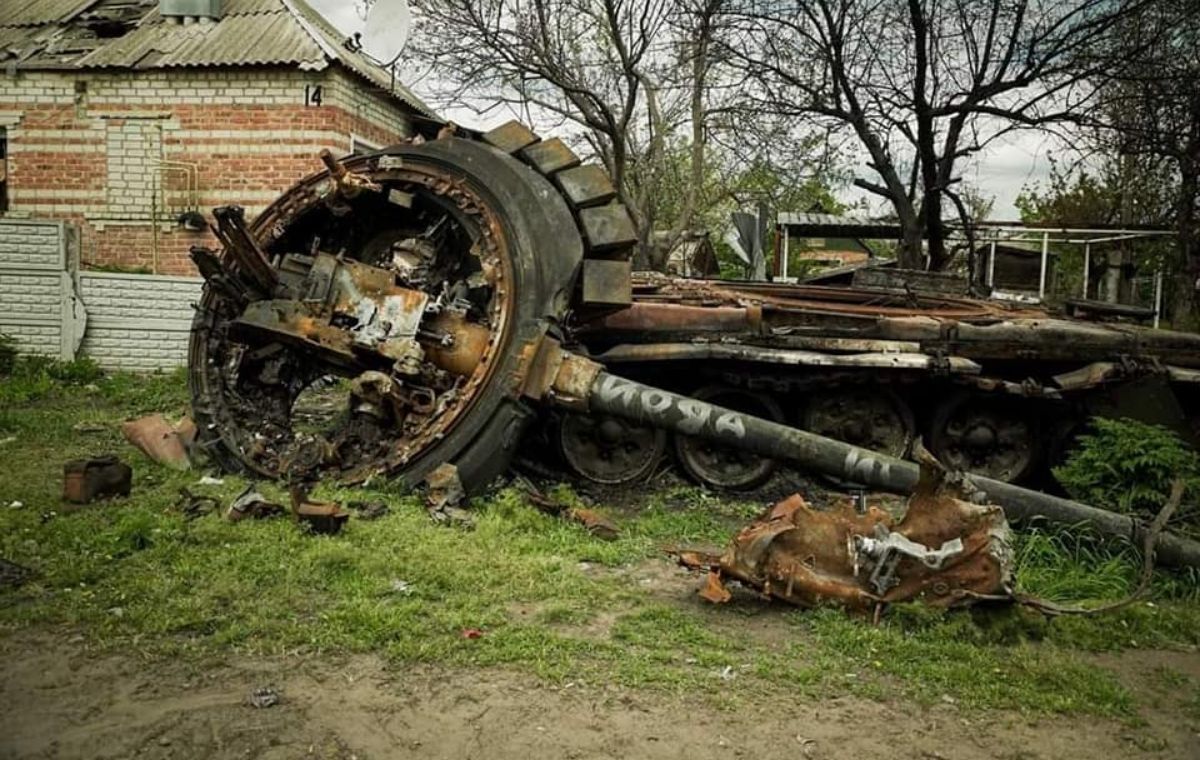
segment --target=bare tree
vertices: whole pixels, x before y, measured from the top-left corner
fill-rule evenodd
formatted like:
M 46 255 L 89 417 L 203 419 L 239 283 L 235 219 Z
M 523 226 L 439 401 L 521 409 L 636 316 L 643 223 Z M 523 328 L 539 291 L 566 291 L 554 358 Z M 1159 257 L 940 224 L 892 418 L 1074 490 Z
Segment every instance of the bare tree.
M 649 259 L 664 162 L 681 142 L 687 145 L 691 181 L 682 210 L 673 221 L 676 235 L 682 234 L 692 223 L 705 170 L 713 63 L 712 49 L 718 13 L 725 0 L 414 0 L 416 32 L 411 51 L 415 60 L 430 67 L 439 102 L 484 112 L 504 105 L 551 131 L 566 131 L 578 137 L 612 174 L 622 202 L 629 207 L 639 234 L 643 264 L 660 265 Z
M 812 119 L 852 131 L 876 177 L 858 177 L 854 183 L 890 202 L 903 231 L 899 255 L 904 266 L 922 268 L 927 250 L 930 269 L 944 269 L 954 253 L 946 246 L 946 200 L 954 207 L 965 225 L 971 213 L 956 187 L 962 162 L 1016 129 L 1043 129 L 1083 119 L 1100 83 L 1114 66 L 1107 55 L 1123 20 L 1156 0 L 808 0 L 792 2 L 750 0 L 732 3 L 729 12 L 735 39 L 757 41 L 729 51 L 757 83 L 760 107 L 772 113 Z

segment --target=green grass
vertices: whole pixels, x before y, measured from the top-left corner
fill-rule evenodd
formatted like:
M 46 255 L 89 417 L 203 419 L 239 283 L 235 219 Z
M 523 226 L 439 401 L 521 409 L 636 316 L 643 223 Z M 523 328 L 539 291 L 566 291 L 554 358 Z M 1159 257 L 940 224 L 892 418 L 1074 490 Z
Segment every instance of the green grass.
M 511 489 L 475 504 L 476 525 L 470 531 L 433 525 L 417 497 L 382 486 L 368 492 L 323 488 L 317 497 L 386 499 L 392 512 L 376 522 L 352 522 L 338 537 L 307 536 L 287 519 L 230 524 L 214 515 L 186 521 L 174 505 L 181 485 L 229 501 L 246 483 L 228 476 L 222 486 L 198 487 L 199 473 L 176 473 L 156 466 L 120 440 L 118 422 L 154 410 L 175 418 L 187 412 L 181 375 L 41 378 L 30 373 L 0 382 L 0 398 L 24 398 L 1 408 L 0 443 L 0 556 L 38 570 L 36 581 L 0 595 L 0 631 L 64 629 L 113 647 L 134 642 L 143 651 L 187 657 L 224 652 L 377 652 L 398 663 L 434 663 L 454 667 L 510 666 L 554 682 L 612 684 L 677 693 L 703 693 L 716 700 L 758 700 L 766 693 L 819 697 L 836 693 L 991 709 L 1133 717 L 1136 707 L 1132 693 L 1088 654 L 1094 651 L 1200 645 L 1200 615 L 1193 578 L 1167 575 L 1156 584 L 1156 599 L 1104 617 L 1048 620 L 1018 609 L 941 614 L 918 606 L 902 606 L 878 628 L 836 610 L 800 611 L 747 598 L 719 608 L 701 604 L 663 559 L 663 546 L 722 544 L 761 506 L 727 502 L 688 488 L 651 496 L 643 510 L 614 512 L 623 536 L 608 543 L 536 511 Z M 1019 541 L 1022 589 L 1066 602 L 1118 599 L 1136 583 L 1136 553 L 1039 529 Z M 112 451 L 135 467 L 133 497 L 69 513 L 59 501 L 62 461 Z M 481 629 L 481 639 L 463 638 L 464 629 Z M 560 498 L 576 499 L 570 489 L 559 488 Z

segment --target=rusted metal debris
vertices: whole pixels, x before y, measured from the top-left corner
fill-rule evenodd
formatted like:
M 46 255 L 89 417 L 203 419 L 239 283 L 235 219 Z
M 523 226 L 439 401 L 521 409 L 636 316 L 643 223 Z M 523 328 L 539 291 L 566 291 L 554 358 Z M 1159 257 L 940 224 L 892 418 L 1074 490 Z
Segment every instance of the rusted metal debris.
M 466 501 L 467 495 L 456 466 L 448 463 L 435 468 L 425 479 L 426 499 L 429 515 L 435 522 L 471 526 L 473 521 L 469 513 L 461 507 Z
M 131 491 L 132 469 L 123 463 L 114 455 L 109 454 L 86 460 L 75 460 L 67 462 L 64 466 L 64 477 L 63 496 L 64 500 L 76 504 L 88 504 L 95 501 L 115 497 L 128 497 Z
M 186 487 L 180 487 L 179 492 L 179 497 L 176 503 L 176 507 L 189 520 L 198 518 L 208 514 L 218 512 L 220 508 L 220 501 L 214 497 L 204 495 L 194 494 Z
M 319 502 L 311 500 L 304 489 L 294 485 L 290 490 L 292 511 L 297 522 L 314 533 L 332 535 L 340 532 L 350 517 L 349 513 L 343 510 L 340 504 L 335 502 Z
M 897 522 L 889 513 L 873 507 L 860 515 L 848 501 L 829 511 L 815 511 L 797 494 L 779 503 L 738 533 L 727 550 L 719 556 L 690 552 L 677 552 L 681 565 L 708 573 L 700 596 L 717 604 L 732 598 L 724 582 L 734 579 L 786 603 L 809 607 L 830 603 L 861 611 L 891 603 L 918 600 L 937 607 L 956 607 L 984 598 L 994 600 L 1012 596 L 1013 566 L 1010 530 L 1001 507 L 972 504 L 963 490 L 963 480 L 949 478 L 935 466 L 927 466 L 902 518 Z
M 614 522 L 594 509 L 572 507 L 545 494 L 524 478 L 518 478 L 517 483 L 529 503 L 544 513 L 581 525 L 592 535 L 605 540 L 614 540 L 620 537 L 620 529 Z
M 255 490 L 253 486 L 248 486 L 231 504 L 224 518 L 230 522 L 238 522 L 245 519 L 267 519 L 286 514 L 286 510 L 283 506 L 268 499 L 262 494 Z
M 905 458 L 908 450 L 879 449 L 878 441 L 908 441 L 924 436 L 939 458 L 975 474 L 1012 483 L 1029 482 L 1059 463 L 1091 416 L 1130 417 L 1169 427 L 1200 442 L 1200 335 L 1070 319 L 1048 310 L 926 292 L 898 291 L 874 287 L 836 287 L 690 280 L 641 273 L 634 278 L 634 299 L 630 308 L 579 322 L 574 333 L 585 352 L 615 373 L 691 397 L 701 388 L 767 394 L 802 429 Z M 728 483 L 751 482 L 758 462 L 748 462 L 736 473 L 731 464 L 723 473 L 684 467 L 685 474 L 712 488 L 729 488 Z M 621 472 L 605 471 L 605 480 L 638 479 L 655 453 L 645 446 Z M 590 478 L 596 468 L 576 457 L 567 462 L 580 477 Z M 1140 397 L 1141 403 L 1112 403 L 1112 394 L 1135 388 L 1124 395 Z M 637 437 L 629 435 L 608 445 L 638 450 Z M 1150 377 L 1159 380 L 1156 386 L 1137 385 Z
M 189 451 L 194 442 L 196 434 L 196 427 L 190 418 L 186 418 L 178 425 L 173 426 L 161 415 L 155 414 L 121 424 L 121 431 L 126 440 L 140 450 L 153 461 L 176 470 L 188 470 L 191 466 Z

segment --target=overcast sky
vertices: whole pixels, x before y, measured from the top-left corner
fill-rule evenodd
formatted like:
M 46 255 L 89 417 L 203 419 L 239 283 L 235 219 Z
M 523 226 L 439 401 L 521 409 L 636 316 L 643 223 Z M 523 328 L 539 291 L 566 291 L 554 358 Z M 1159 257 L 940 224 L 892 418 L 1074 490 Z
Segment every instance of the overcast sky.
M 963 168 L 964 181 L 976 188 L 985 196 L 992 196 L 996 200 L 991 218 L 1001 220 L 1017 220 L 1019 216 L 1013 203 L 1025 184 L 1045 179 L 1049 171 L 1048 153 L 1053 149 L 1054 140 L 1035 133 L 1025 133 L 993 146 L 972 165 Z M 347 35 L 363 29 L 363 21 L 358 17 L 354 0 L 307 0 Z M 507 121 L 508 116 L 499 113 L 483 121 L 454 113 L 452 117 L 466 125 L 482 127 L 496 126 L 488 121 Z M 844 200 L 856 201 L 866 193 L 851 189 L 842 193 Z M 861 176 L 874 180 L 873 172 L 862 166 Z M 409 83 L 422 96 L 420 85 Z

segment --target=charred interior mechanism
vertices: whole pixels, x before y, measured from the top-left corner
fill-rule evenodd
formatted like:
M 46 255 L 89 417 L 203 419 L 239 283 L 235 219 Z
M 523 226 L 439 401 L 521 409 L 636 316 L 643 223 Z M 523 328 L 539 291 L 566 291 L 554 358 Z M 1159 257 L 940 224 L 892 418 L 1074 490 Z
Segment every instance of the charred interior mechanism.
M 344 168 L 334 162 L 330 174 L 314 177 L 267 211 L 250 231 L 236 206 L 215 211 L 225 256 L 194 252 L 208 283 L 193 345 L 193 383 L 199 413 L 211 429 L 210 443 L 245 467 L 270 478 L 334 470 L 346 481 L 362 481 L 377 472 L 397 469 L 452 428 L 485 383 L 496 353 L 509 335 L 511 265 L 500 218 L 480 192 L 454 173 L 427 163 L 382 160 L 365 176 L 366 164 Z M 307 409 L 296 407 L 301 394 L 311 398 Z

